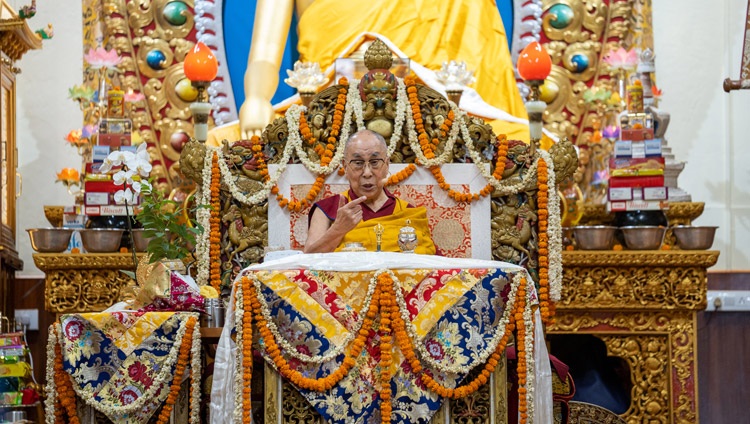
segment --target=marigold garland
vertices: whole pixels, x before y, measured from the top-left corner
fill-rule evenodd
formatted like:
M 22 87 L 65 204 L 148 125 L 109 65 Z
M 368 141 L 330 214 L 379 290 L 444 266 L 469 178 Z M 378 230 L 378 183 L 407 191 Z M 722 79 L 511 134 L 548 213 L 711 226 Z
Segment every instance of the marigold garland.
M 391 175 L 386 182 L 385 185 L 388 186 L 396 185 L 402 182 L 408 178 L 414 173 L 416 169 L 416 165 L 412 163 L 405 168 L 395 174 Z
M 516 300 L 516 307 L 513 316 L 516 326 L 517 338 L 516 336 L 517 364 L 519 410 L 519 424 L 526 424 L 528 417 L 527 380 L 527 363 L 526 328 L 524 317 L 523 315 L 527 299 L 527 281 L 524 277 L 519 285 Z
M 381 358 L 380 359 L 380 380 L 381 386 L 380 395 L 381 403 L 380 407 L 381 411 L 381 422 L 385 424 L 389 424 L 391 420 L 392 405 L 391 400 L 391 383 L 392 347 L 391 325 L 392 319 L 392 312 L 391 307 L 396 306 L 395 295 L 393 292 L 393 282 L 388 273 L 381 273 L 378 278 L 381 293 L 380 302 L 380 341 L 379 346 Z
M 244 277 L 241 282 L 243 308 L 244 312 L 242 318 L 243 339 L 242 350 L 243 382 L 242 395 L 242 406 L 243 422 L 252 422 L 251 384 L 253 369 L 253 354 L 252 350 L 253 336 L 252 325 L 253 315 L 252 311 L 253 306 L 250 296 L 246 295 L 252 291 L 250 278 Z
M 430 140 L 425 129 L 420 104 L 417 93 L 416 81 L 413 76 L 409 76 L 404 79 L 406 86 L 418 140 L 424 156 L 428 159 L 435 159 L 435 151 L 440 141 L 436 138 Z M 451 198 L 458 202 L 465 203 L 475 201 L 487 196 L 494 191 L 493 185 L 489 183 L 477 193 L 462 193 L 452 189 L 443 176 L 440 166 L 436 165 L 429 168 L 440 188 L 446 191 Z M 497 181 L 501 181 L 507 157 L 508 145 L 506 136 L 498 136 L 497 141 L 498 152 L 493 176 Z M 407 178 L 413 173 L 415 168 L 408 167 L 388 179 L 387 185 L 397 184 Z M 441 137 L 445 137 L 450 131 L 455 117 L 454 110 L 450 110 L 444 123 L 440 126 Z
M 429 373 L 423 372 L 423 368 L 420 361 L 415 353 L 412 341 L 407 334 L 405 323 L 401 317 L 400 313 L 393 311 L 392 316 L 393 330 L 399 347 L 405 358 L 411 366 L 411 370 L 413 374 L 418 375 L 421 380 L 428 389 L 442 397 L 454 399 L 462 398 L 473 394 L 482 386 L 488 382 L 490 376 L 496 369 L 505 352 L 507 341 L 513 329 L 512 321 L 507 325 L 505 333 L 488 360 L 483 367 L 482 372 L 471 381 L 455 388 L 449 388 L 436 381 Z M 391 288 L 393 283 L 388 274 L 384 273 L 390 282 Z M 394 302 L 395 308 L 399 308 L 398 304 Z
M 300 132 L 304 141 L 309 145 L 313 146 L 320 159 L 320 167 L 326 167 L 330 165 L 340 136 L 346 107 L 348 91 L 348 82 L 347 78 L 341 78 L 339 82 L 340 86 L 334 111 L 331 128 L 325 146 L 320 144 L 310 129 L 304 112 L 300 113 L 299 122 Z M 275 194 L 280 207 L 288 209 L 293 212 L 299 212 L 311 205 L 321 192 L 326 178 L 326 174 L 319 174 L 305 198 L 298 200 L 290 200 L 281 194 L 277 185 L 273 186 L 271 192 Z M 268 169 L 262 151 L 262 145 L 258 136 L 251 138 L 253 154 L 258 168 L 265 182 L 269 181 Z
M 56 420 L 61 419 L 61 423 L 80 424 L 80 421 L 77 415 L 75 394 L 70 376 L 65 371 L 63 365 L 63 358 L 62 349 L 59 343 L 55 343 L 55 362 L 54 369 L 55 375 L 54 380 L 58 391 L 57 393 L 58 401 L 67 415 L 68 421 L 62 420 L 63 416 L 62 411 L 58 414 L 56 411 L 55 416 Z
M 209 244 L 210 271 L 209 276 L 210 285 L 220 292 L 221 280 L 221 262 L 220 258 L 221 252 L 221 224 L 219 215 L 221 210 L 220 199 L 221 176 L 218 161 L 218 156 L 215 152 L 212 157 L 210 192 L 210 207 L 211 205 L 209 224 L 210 229 Z
M 298 371 L 293 369 L 282 355 L 274 336 L 270 330 L 261 311 L 261 306 L 254 286 L 242 295 L 247 297 L 251 307 L 244 313 L 253 313 L 260 334 L 269 356 L 274 362 L 280 373 L 298 387 L 319 392 L 330 390 L 346 375 L 356 363 L 356 360 L 360 355 L 370 334 L 374 319 L 377 316 L 380 296 L 380 290 L 376 289 L 371 304 L 358 335 L 352 343 L 351 349 L 347 351 L 341 365 L 327 376 L 319 378 L 309 378 L 304 376 Z M 248 277 L 243 277 L 243 280 L 248 279 Z
M 551 323 L 552 314 L 550 296 L 549 271 L 549 249 L 548 218 L 549 214 L 548 209 L 548 171 L 546 162 L 539 157 L 537 167 L 537 193 L 539 238 L 538 249 L 539 296 L 542 319 L 543 323 L 547 325 Z
M 320 392 L 330 390 L 351 370 L 369 338 L 375 319 L 380 317 L 378 329 L 380 358 L 379 369 L 381 419 L 383 423 L 390 423 L 392 410 L 391 368 L 393 363 L 394 339 L 410 366 L 413 374 L 417 375 L 426 388 L 442 397 L 457 399 L 472 395 L 488 381 L 502 359 L 508 341 L 513 331 L 517 331 L 519 398 L 520 423 L 525 423 L 528 418 L 527 375 L 528 369 L 527 360 L 528 346 L 526 321 L 524 316 L 527 302 L 528 280 L 522 277 L 518 280 L 513 308 L 508 314 L 508 322 L 501 338 L 480 372 L 473 380 L 455 388 L 446 387 L 434 379 L 431 374 L 426 372 L 415 352 L 413 342 L 408 334 L 396 296 L 393 277 L 389 272 L 380 272 L 376 274 L 377 280 L 369 307 L 358 334 L 348 347 L 342 364 L 327 376 L 319 378 L 308 378 L 292 368 L 284 357 L 263 314 L 258 290 L 247 275 L 240 280 L 238 295 L 241 299 L 238 309 L 242 315 L 241 320 L 243 337 L 242 350 L 242 363 L 244 384 L 241 394 L 242 401 L 241 414 L 246 418 L 251 415 L 251 380 L 253 367 L 252 360 L 252 325 L 254 320 L 266 351 L 281 375 L 299 387 Z
M 179 356 L 175 368 L 175 373 L 171 384 L 169 393 L 162 408 L 158 417 L 157 424 L 163 424 L 169 422 L 171 412 L 179 394 L 183 380 L 186 367 L 191 355 L 193 332 L 197 320 L 194 316 L 190 316 L 186 324 L 186 331 L 183 337 L 179 352 Z

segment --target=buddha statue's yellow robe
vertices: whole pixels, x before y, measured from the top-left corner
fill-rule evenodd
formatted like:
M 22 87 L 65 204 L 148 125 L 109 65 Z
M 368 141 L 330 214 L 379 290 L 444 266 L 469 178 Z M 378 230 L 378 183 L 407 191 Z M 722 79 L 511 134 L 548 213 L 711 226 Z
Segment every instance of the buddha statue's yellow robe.
M 434 255 L 437 251 L 430 235 L 427 216 L 425 207 L 418 207 L 410 208 L 405 200 L 396 198 L 397 203 L 392 214 L 362 221 L 352 230 L 346 234 L 335 251 L 341 251 L 349 243 L 361 243 L 367 251 L 377 251 L 377 237 L 375 231 L 376 225 L 380 224 L 383 228 L 380 250 L 387 252 L 401 252 L 398 243 L 398 238 L 401 228 L 408 225 L 414 228 L 418 244 L 413 253 Z M 348 191 L 341 194 L 349 200 Z
M 518 118 L 527 119 L 527 114 L 516 84 L 513 66 L 506 35 L 501 18 L 494 1 L 488 0 L 456 0 L 362 1 L 316 0 L 302 13 L 298 25 L 300 61 L 317 62 L 325 70 L 340 56 L 345 56 L 358 48 L 364 32 L 381 34 L 390 40 L 413 61 L 433 70 L 439 70 L 443 62 L 461 60 L 466 62 L 468 69 L 473 69 L 476 80 L 472 86 L 485 102 Z M 506 134 L 508 138 L 529 141 L 528 125 L 497 120 L 489 122 L 497 134 Z M 231 140 L 240 139 L 239 125 L 227 125 L 210 135 L 209 144 L 215 144 L 224 138 Z M 548 146 L 550 141 L 544 140 L 543 145 Z

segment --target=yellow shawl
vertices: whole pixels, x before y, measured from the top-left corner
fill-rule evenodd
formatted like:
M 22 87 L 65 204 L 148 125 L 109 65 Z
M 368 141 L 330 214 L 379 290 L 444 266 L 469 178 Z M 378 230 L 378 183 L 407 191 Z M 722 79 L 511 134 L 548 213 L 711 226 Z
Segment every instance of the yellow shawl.
M 369 251 L 377 251 L 377 242 L 374 227 L 380 223 L 384 229 L 381 242 L 381 251 L 400 252 L 397 241 L 400 229 L 406 225 L 406 219 L 411 220 L 410 225 L 414 228 L 419 243 L 414 253 L 435 255 L 436 251 L 434 244 L 431 238 L 426 211 L 424 207 L 409 208 L 406 201 L 396 198 L 397 203 L 393 213 L 387 216 L 361 221 L 353 230 L 349 231 L 336 249 L 336 251 L 341 251 L 347 243 L 359 242 Z M 348 192 L 341 194 L 348 198 Z

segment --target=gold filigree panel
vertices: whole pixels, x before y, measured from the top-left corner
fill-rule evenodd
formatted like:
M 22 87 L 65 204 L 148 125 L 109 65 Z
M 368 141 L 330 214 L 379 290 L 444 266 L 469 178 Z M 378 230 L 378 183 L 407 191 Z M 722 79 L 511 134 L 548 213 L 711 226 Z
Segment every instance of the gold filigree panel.
M 492 376 L 491 382 L 482 387 L 473 395 L 468 398 L 450 401 L 450 406 L 443 405 L 433 416 L 430 422 L 436 424 L 445 422 L 448 413 L 450 423 L 475 424 L 491 423 L 491 413 L 494 404 L 494 424 L 507 424 L 508 405 L 507 362 L 503 357 Z M 270 424 L 279 422 L 284 424 L 311 423 L 323 423 L 322 418 L 303 396 L 288 382 L 283 380 L 275 370 L 267 364 L 264 364 L 264 414 L 265 422 Z M 281 417 L 277 409 L 277 405 L 281 402 Z M 282 399 L 278 398 L 280 386 Z
M 188 101 L 180 97 L 179 87 L 189 87 L 182 69 L 182 63 L 187 53 L 194 45 L 195 29 L 192 0 L 177 2 L 169 0 L 142 1 L 130 0 L 103 0 L 104 32 L 110 46 L 115 48 L 122 57 L 120 83 L 124 90 L 143 93 L 147 99 L 136 103 L 130 112 L 134 127 L 148 144 L 153 166 L 151 176 L 156 178 L 158 189 L 165 191 L 171 189 L 179 173 L 178 161 L 183 146 L 193 131 Z M 185 7 L 181 12 L 175 13 L 176 8 Z
M 572 401 L 568 403 L 570 409 L 569 422 L 581 424 L 624 424 L 627 422 L 617 415 L 606 409 L 596 405 L 580 402 Z
M 623 416 L 628 423 L 695 423 L 697 415 L 697 358 L 695 312 L 685 311 L 595 312 L 560 308 L 555 323 L 548 327 L 548 333 L 561 334 L 568 333 L 593 334 L 605 341 L 610 355 L 621 357 L 630 365 L 633 386 L 631 406 Z
M 706 302 L 707 278 L 706 268 L 712 266 L 718 258 L 718 252 L 708 251 L 657 251 L 649 252 L 627 251 L 575 251 L 563 253 L 563 278 L 565 282 L 559 307 L 589 309 L 664 309 L 705 310 Z
M 592 127 L 595 121 L 602 119 L 602 111 L 591 107 L 583 101 L 583 93 L 589 88 L 613 89 L 613 73 L 602 59 L 610 50 L 620 47 L 628 48 L 628 38 L 633 38 L 629 31 L 634 21 L 634 0 L 616 0 L 612 1 L 596 0 L 573 1 L 569 0 L 543 0 L 542 40 L 545 47 L 550 54 L 554 66 L 545 86 L 546 87 L 548 107 L 544 114 L 545 127 L 561 137 L 570 137 L 578 145 L 587 144 L 592 134 Z
M 132 256 L 128 254 L 33 254 L 34 260 L 37 267 L 45 272 L 45 310 L 54 313 L 78 313 L 102 311 L 123 299 L 127 292 L 124 288 L 134 285 L 134 281 L 120 271 L 135 269 Z

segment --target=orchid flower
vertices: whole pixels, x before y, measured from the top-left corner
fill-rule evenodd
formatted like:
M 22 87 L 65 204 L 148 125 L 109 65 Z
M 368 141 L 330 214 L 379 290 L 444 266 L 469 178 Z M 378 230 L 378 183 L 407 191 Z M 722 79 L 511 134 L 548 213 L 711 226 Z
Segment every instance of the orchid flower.
M 113 72 L 119 72 L 117 65 L 121 64 L 122 59 L 114 49 L 110 50 L 109 51 L 101 47 L 97 47 L 97 48 L 89 50 L 87 54 L 83 57 L 92 69 L 106 69 Z
M 129 170 L 121 170 L 115 173 L 112 178 L 115 185 L 122 185 L 126 183 L 132 185 L 134 182 L 133 178 L 136 174 L 136 172 L 132 170 L 128 169 Z
M 638 61 L 638 54 L 636 49 L 625 50 L 624 48 L 620 47 L 620 48 L 607 54 L 604 60 L 613 69 L 617 69 L 632 70 L 636 68 Z
M 145 143 L 141 143 L 138 148 L 135 154 L 131 154 L 124 162 L 124 165 L 130 170 L 144 177 L 148 176 L 152 170 L 152 166 L 150 162 L 150 157 Z
M 117 204 L 134 204 L 138 197 L 138 194 L 134 193 L 129 186 L 125 189 L 117 191 L 114 195 L 114 199 Z

